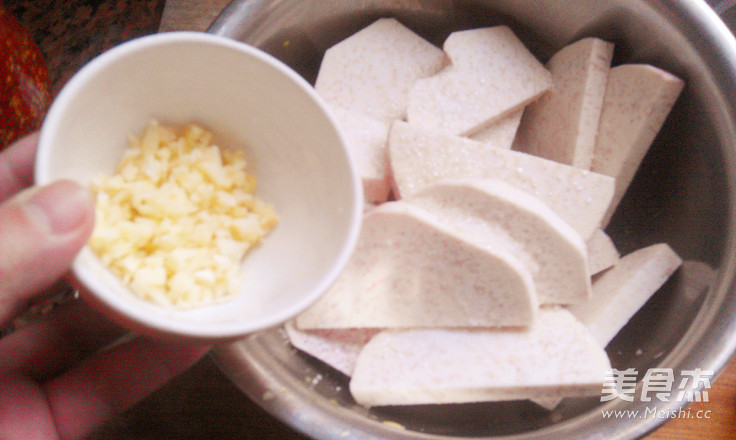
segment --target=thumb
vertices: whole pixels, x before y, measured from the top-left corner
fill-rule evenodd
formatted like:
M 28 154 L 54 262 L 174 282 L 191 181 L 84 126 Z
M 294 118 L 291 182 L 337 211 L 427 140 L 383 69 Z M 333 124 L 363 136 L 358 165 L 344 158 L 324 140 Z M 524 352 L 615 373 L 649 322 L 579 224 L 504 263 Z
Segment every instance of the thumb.
M 76 255 L 90 236 L 94 222 L 94 211 L 93 200 L 89 191 L 70 181 L 59 181 L 44 187 L 35 187 L 20 193 L 0 206 L 0 325 L 10 319 L 33 294 L 57 281 L 69 268 Z

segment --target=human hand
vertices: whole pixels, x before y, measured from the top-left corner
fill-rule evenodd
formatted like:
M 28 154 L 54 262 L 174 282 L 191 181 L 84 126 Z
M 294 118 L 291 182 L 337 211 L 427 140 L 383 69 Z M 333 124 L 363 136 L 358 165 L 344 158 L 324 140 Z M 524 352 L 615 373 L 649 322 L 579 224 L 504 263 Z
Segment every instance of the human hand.
M 0 339 L 0 436 L 3 440 L 30 439 L 77 439 L 85 437 L 112 415 L 132 405 L 190 366 L 206 352 L 207 347 L 136 337 L 113 345 L 126 332 L 99 315 L 81 301 L 72 301 Z M 55 284 L 68 270 L 73 259 L 89 237 L 94 223 L 93 201 L 88 191 L 69 181 L 60 181 L 41 188 L 31 186 L 37 135 L 30 135 L 0 153 L 0 331 L 27 307 L 31 300 Z

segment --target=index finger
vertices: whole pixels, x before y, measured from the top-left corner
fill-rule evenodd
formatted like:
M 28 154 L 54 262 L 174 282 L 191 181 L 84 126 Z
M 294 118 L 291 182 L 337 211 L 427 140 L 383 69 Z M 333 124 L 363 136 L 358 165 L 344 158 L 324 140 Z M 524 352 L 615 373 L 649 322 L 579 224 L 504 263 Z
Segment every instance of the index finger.
M 38 142 L 38 131 L 18 140 L 0 153 L 0 203 L 14 194 L 32 185 L 33 179 L 33 172 L 36 149 Z

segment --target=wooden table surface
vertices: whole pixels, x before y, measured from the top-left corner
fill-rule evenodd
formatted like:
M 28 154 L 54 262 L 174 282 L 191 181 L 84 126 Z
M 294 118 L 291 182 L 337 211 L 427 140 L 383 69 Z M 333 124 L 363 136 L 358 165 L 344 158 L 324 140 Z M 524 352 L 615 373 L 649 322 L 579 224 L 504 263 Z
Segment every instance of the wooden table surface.
M 709 401 L 692 404 L 690 414 L 696 415 L 699 410 L 703 410 L 702 414 L 709 414 L 710 418 L 679 418 L 669 421 L 655 432 L 646 437 L 646 440 L 685 440 L 698 439 L 731 440 L 736 439 L 736 357 L 727 366 L 709 391 Z M 160 31 L 185 30 L 195 30 L 204 31 L 227 4 L 229 0 L 168 0 L 164 9 L 160 27 Z

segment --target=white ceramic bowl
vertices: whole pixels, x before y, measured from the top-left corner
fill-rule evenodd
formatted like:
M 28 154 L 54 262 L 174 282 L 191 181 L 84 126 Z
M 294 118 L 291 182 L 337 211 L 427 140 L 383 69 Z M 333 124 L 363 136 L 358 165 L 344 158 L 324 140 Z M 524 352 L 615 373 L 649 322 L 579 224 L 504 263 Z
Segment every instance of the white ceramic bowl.
M 136 297 L 85 247 L 73 264 L 73 272 L 91 302 L 124 325 L 148 333 L 214 340 L 239 337 L 286 321 L 313 303 L 333 281 L 345 263 L 356 241 L 362 209 L 362 192 L 343 139 L 330 116 L 310 85 L 280 61 L 246 44 L 203 33 L 179 32 L 146 36 L 123 44 L 97 57 L 72 78 L 53 103 L 42 126 L 35 176 L 39 185 L 66 177 L 87 185 L 100 173 L 112 173 L 127 142 L 127 134 L 140 134 L 152 118 L 168 124 L 199 123 L 212 131 L 217 145 L 244 149 L 250 172 L 258 178 L 257 196 L 273 205 L 281 221 L 260 247 L 248 254 L 243 263 L 246 279 L 241 290 L 232 300 L 189 310 L 162 307 Z

